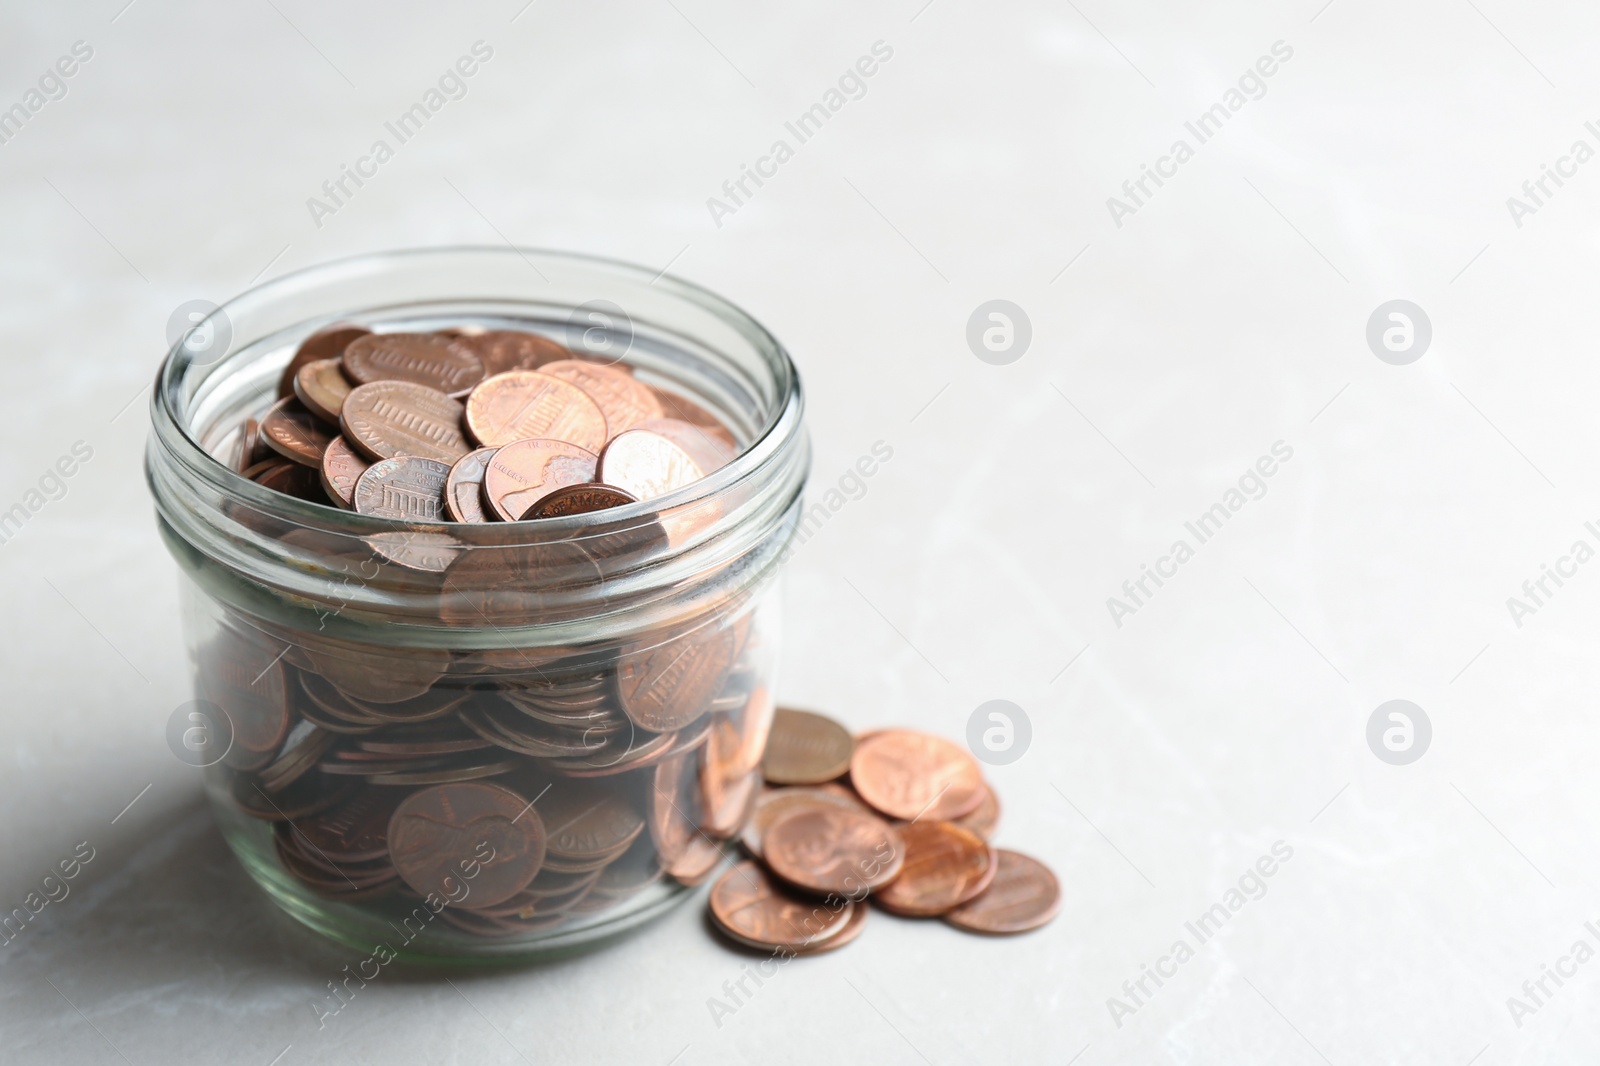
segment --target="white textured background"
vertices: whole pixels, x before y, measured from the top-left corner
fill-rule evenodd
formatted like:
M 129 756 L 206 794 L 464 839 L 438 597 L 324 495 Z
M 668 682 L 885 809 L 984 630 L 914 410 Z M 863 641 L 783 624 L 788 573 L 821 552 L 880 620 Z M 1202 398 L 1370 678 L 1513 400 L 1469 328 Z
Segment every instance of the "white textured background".
M 70 893 L 0 951 L 0 1061 L 7 1063 L 877 1062 L 890 1063 L 1590 1063 L 1600 1056 L 1600 961 L 1589 961 L 1517 1025 L 1506 1003 L 1600 920 L 1595 645 L 1600 563 L 1586 565 L 1518 628 L 1505 602 L 1600 519 L 1593 326 L 1600 161 L 1587 164 L 1519 227 L 1505 202 L 1600 119 L 1592 5 L 1475 0 L 978 4 L 963 0 L 753 5 L 704 0 L 313 4 L 307 0 L 7 2 L 0 32 L 0 107 L 9 107 L 79 39 L 94 56 L 0 153 L 0 511 L 80 439 L 95 457 L 0 550 L 0 657 L 7 677 L 0 786 L 0 910 L 17 906 L 80 840 L 97 851 Z M 388 972 L 320 1032 L 311 1005 L 355 953 L 324 945 L 272 910 L 235 866 L 161 732 L 185 692 L 173 568 L 157 540 L 141 472 L 145 397 L 174 307 L 333 257 L 395 247 L 506 241 L 608 254 L 675 271 L 743 304 L 791 347 L 806 376 L 819 491 L 880 439 L 895 456 L 791 563 L 782 698 L 867 726 L 906 721 L 958 737 L 979 702 L 1006 697 L 1032 718 L 1032 749 L 992 775 L 1006 805 L 1000 841 L 1049 860 L 1066 886 L 1061 917 L 1040 934 L 1000 942 L 880 915 L 846 952 L 794 963 L 719 1028 L 705 1004 L 747 961 L 710 937 L 694 904 L 622 944 L 564 964 L 454 978 Z M 349 204 L 317 228 L 304 202 L 480 38 L 494 58 Z M 1255 500 L 1120 629 L 1104 602 L 1280 439 L 1295 452 Z M 880 39 L 894 56 L 757 196 L 717 228 L 705 202 Z M 1105 201 L 1281 39 L 1293 59 L 1135 215 L 1115 226 Z M 1107 1005 L 1279 839 L 1294 858 L 1120 1028 Z M 1368 315 L 1396 297 L 1416 301 L 1433 321 L 1433 346 L 1411 366 L 1381 363 L 1364 341 Z M 1388 766 L 1366 747 L 1368 715 L 1396 697 L 1424 707 L 1435 737 L 1420 762 Z M 963 337 L 972 310 L 997 297 L 1026 309 L 1034 341 L 1012 366 L 980 363 Z

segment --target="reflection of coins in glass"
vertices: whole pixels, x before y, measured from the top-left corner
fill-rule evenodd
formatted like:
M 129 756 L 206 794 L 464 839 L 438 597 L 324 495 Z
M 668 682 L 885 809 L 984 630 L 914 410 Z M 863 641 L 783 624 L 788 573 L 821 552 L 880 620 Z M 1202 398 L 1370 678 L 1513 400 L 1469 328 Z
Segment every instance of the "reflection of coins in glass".
M 271 646 L 264 637 L 255 639 L 225 630 L 202 660 L 198 684 L 200 698 L 221 708 L 233 726 L 233 741 L 224 759 L 227 765 L 242 770 L 258 769 L 271 761 L 287 735 L 291 723 L 280 647 Z
M 536 438 L 515 441 L 500 447 L 486 462 L 483 484 L 484 500 L 502 521 L 515 521 L 556 489 L 593 481 L 597 458 L 594 453 L 561 440 Z
M 409 795 L 395 810 L 386 832 L 392 860 L 406 884 L 419 893 L 434 895 L 469 910 L 504 902 L 525 888 L 542 867 L 547 846 L 542 818 L 526 799 L 503 786 L 472 782 L 432 786 Z
M 651 647 L 626 650 L 619 656 L 616 669 L 618 688 L 623 711 L 643 729 L 659 732 L 681 729 L 708 712 L 711 701 L 720 690 L 735 657 L 737 636 L 730 626 L 706 627 Z
M 343 356 L 344 373 L 357 385 L 381 381 L 409 381 L 455 397 L 463 396 L 484 378 L 484 368 L 478 356 L 459 340 L 436 334 L 416 333 L 365 334 L 346 346 Z

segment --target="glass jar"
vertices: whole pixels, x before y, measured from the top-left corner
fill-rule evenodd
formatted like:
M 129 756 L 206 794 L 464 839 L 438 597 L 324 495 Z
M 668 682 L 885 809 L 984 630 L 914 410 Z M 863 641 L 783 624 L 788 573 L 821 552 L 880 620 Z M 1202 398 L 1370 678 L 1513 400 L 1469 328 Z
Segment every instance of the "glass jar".
M 642 268 L 583 256 L 497 248 L 448 248 L 357 257 L 297 272 L 244 293 L 210 316 L 210 351 L 175 345 L 157 377 L 146 467 L 163 537 L 183 573 L 184 630 L 195 670 L 196 720 L 208 728 L 207 790 L 218 823 L 236 855 L 273 900 L 305 924 L 349 945 L 417 958 L 526 958 L 588 946 L 665 912 L 714 871 L 759 790 L 760 759 L 771 720 L 778 641 L 777 570 L 797 523 L 810 458 L 798 375 L 783 347 L 751 317 L 706 290 Z M 738 457 L 706 477 L 667 496 L 609 510 L 530 522 L 418 526 L 367 516 L 278 493 L 234 472 L 246 421 L 271 402 L 281 371 L 304 338 L 336 321 L 382 330 L 515 329 L 550 335 L 586 358 L 625 362 L 640 380 L 717 419 L 735 439 Z

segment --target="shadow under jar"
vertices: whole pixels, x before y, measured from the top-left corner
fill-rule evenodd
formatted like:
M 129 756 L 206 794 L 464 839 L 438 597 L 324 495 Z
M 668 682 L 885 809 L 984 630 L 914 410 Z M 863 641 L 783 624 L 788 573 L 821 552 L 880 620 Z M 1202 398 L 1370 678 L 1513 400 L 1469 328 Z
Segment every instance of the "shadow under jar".
M 783 347 L 749 316 L 709 292 L 640 267 L 536 250 L 466 248 L 410 251 L 345 260 L 299 272 L 244 293 L 212 315 L 213 336 L 232 336 L 223 353 L 175 346 L 158 374 L 146 467 L 164 540 L 183 571 L 184 623 L 200 706 L 215 705 L 232 742 L 205 774 L 213 811 L 233 851 L 274 900 L 303 923 L 353 947 L 386 944 L 397 956 L 439 959 L 530 958 L 589 946 L 663 913 L 715 870 L 759 791 L 760 761 L 772 715 L 778 640 L 777 571 L 797 528 L 809 457 L 799 379 Z M 734 438 L 737 456 L 703 479 L 656 499 L 568 517 L 479 524 L 395 522 L 285 495 L 234 472 L 247 421 L 270 405 L 286 363 L 309 334 L 344 321 L 379 332 L 489 329 L 540 333 L 595 361 L 624 363 L 641 382 L 712 412 Z

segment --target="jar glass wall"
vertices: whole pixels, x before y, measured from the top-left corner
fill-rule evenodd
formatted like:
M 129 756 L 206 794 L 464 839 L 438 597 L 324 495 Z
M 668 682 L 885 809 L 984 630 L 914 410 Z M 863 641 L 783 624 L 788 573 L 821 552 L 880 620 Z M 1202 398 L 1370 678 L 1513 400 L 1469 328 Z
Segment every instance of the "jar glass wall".
M 363 949 L 382 943 L 402 957 L 525 957 L 589 945 L 664 911 L 712 872 L 754 801 L 771 713 L 779 635 L 776 572 L 796 526 L 809 459 L 799 381 L 784 349 L 745 313 L 704 290 L 636 267 L 583 257 L 508 249 L 435 249 L 350 259 L 280 278 L 223 306 L 211 326 L 228 341 L 202 354 L 178 345 L 157 380 L 147 470 L 164 539 L 184 574 L 184 619 L 200 709 L 220 708 L 226 754 L 206 770 L 208 796 L 230 846 L 274 900 L 306 924 Z M 282 369 L 305 337 L 337 321 L 389 332 L 483 327 L 543 333 L 589 359 L 626 364 L 640 381 L 709 413 L 735 438 L 737 457 L 707 477 L 662 497 L 603 511 L 528 522 L 404 524 L 283 495 L 234 472 L 246 420 L 270 403 Z

